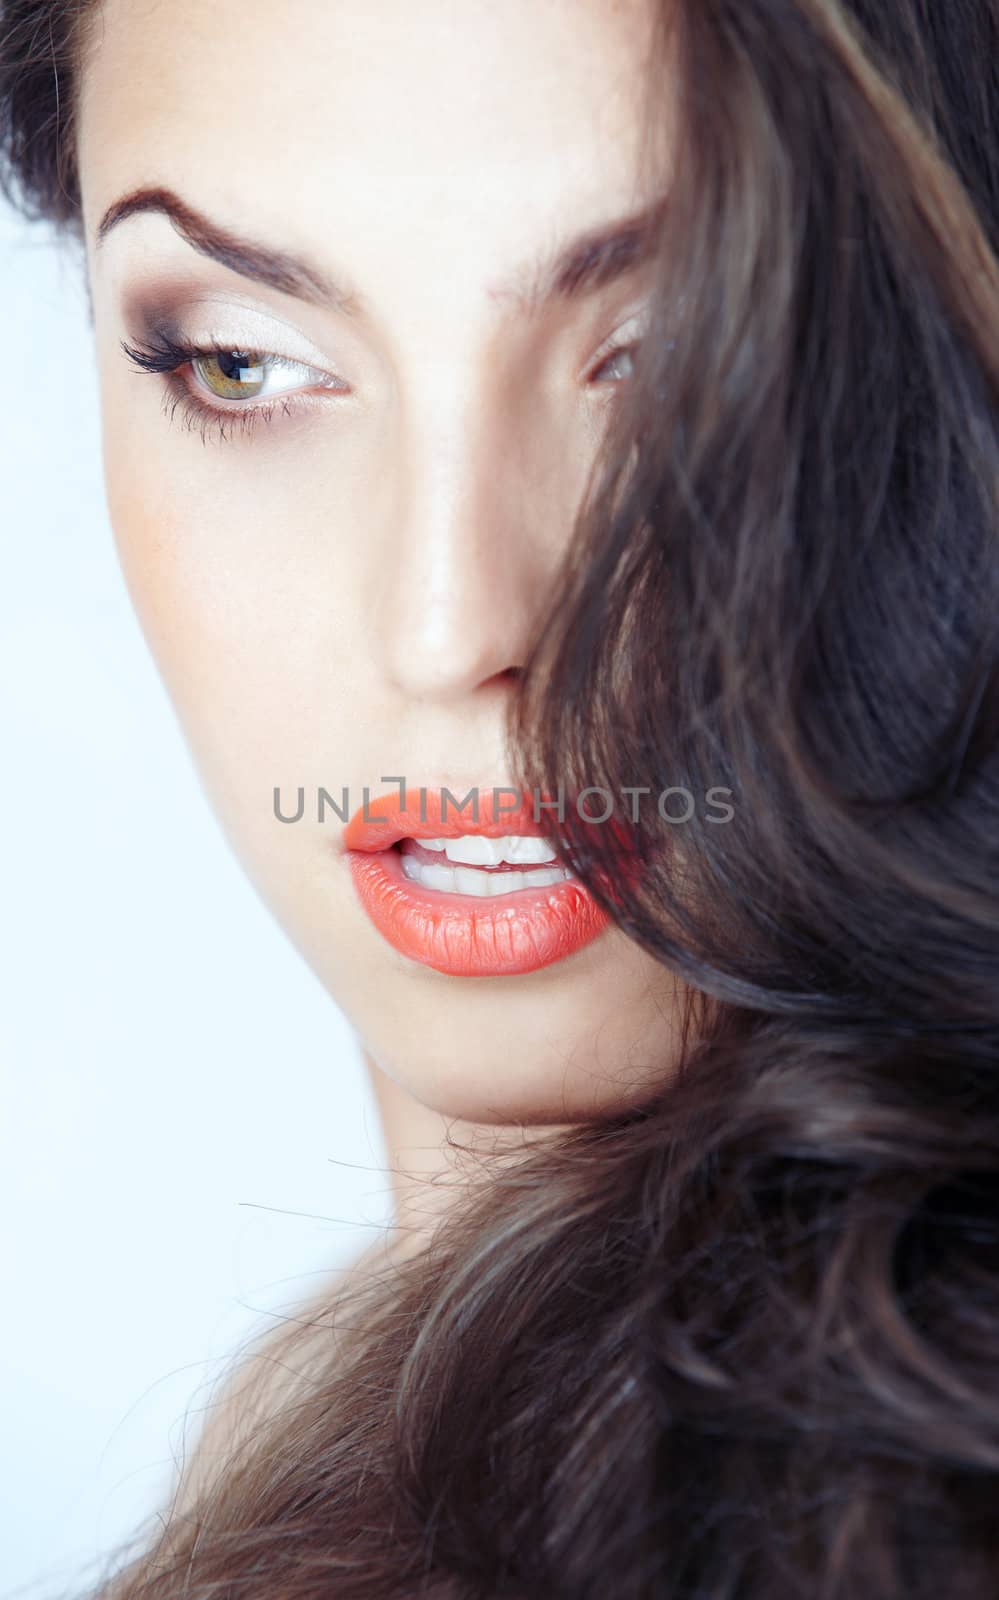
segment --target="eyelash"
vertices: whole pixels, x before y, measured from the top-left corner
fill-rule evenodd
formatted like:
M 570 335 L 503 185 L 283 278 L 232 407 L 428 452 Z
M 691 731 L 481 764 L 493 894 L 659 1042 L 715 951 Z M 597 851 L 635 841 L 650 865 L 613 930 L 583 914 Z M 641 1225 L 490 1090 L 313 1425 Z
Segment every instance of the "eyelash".
M 160 375 L 165 379 L 164 411 L 172 423 L 179 409 L 183 420 L 190 431 L 199 431 L 204 444 L 212 431 L 223 442 L 232 437 L 233 426 L 246 436 L 262 421 L 270 423 L 277 408 L 289 417 L 306 398 L 302 391 L 292 391 L 253 404 L 236 402 L 231 408 L 218 406 L 196 396 L 182 371 L 198 360 L 218 359 L 232 354 L 232 347 L 218 344 L 196 345 L 175 339 L 161 331 L 154 339 L 133 345 L 121 340 L 124 354 L 140 371 Z M 641 341 L 632 340 L 607 348 L 598 355 L 594 370 L 598 371 L 616 358 L 634 351 Z M 255 352 L 263 360 L 295 366 L 306 366 L 266 352 Z
M 217 406 L 196 396 L 182 371 L 198 360 L 211 360 L 231 355 L 233 347 L 219 344 L 197 345 L 175 339 L 161 331 L 156 337 L 143 344 L 132 345 L 122 340 L 122 348 L 126 356 L 140 371 L 160 375 L 165 379 L 164 411 L 172 423 L 179 409 L 184 422 L 190 430 L 200 432 L 204 444 L 212 431 L 222 442 L 231 438 L 234 427 L 246 436 L 261 421 L 270 422 L 278 408 L 288 417 L 306 397 L 299 391 L 289 391 L 253 404 L 236 402 L 232 407 Z M 306 363 L 291 361 L 268 352 L 254 352 L 270 363 L 304 367 Z

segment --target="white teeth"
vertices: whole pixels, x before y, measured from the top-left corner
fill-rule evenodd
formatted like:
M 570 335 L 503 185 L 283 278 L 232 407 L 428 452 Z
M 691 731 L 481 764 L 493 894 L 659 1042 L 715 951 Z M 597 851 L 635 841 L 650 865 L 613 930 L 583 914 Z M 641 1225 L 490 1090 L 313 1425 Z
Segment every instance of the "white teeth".
M 549 863 L 556 860 L 556 852 L 546 840 L 535 836 L 505 836 L 491 839 L 481 835 L 469 835 L 452 838 L 422 839 L 418 841 L 424 848 L 444 852 L 449 860 L 459 864 L 478 866 L 498 866 L 505 863 L 520 865 Z
M 499 841 L 504 849 L 504 858 L 508 863 L 525 864 L 536 864 L 554 862 L 557 858 L 557 853 L 547 840 L 534 836 L 510 836 Z
M 410 855 L 402 854 L 403 874 L 410 880 L 424 887 L 446 892 L 486 898 L 509 893 L 522 889 L 550 887 L 567 880 L 571 875 L 560 866 L 539 868 L 534 870 L 496 873 L 486 873 L 469 866 L 447 867 L 443 865 L 421 863 Z

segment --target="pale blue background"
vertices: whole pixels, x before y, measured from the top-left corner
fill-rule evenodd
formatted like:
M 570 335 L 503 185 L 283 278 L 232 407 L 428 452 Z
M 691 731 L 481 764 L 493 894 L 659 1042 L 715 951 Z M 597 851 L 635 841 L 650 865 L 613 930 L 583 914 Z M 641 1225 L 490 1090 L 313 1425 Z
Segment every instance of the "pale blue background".
M 189 1409 L 188 1438 L 226 1357 L 273 1313 L 292 1309 L 322 1274 L 368 1245 L 387 1214 L 388 1186 L 373 1100 L 349 1028 L 248 885 L 211 813 L 134 618 L 114 554 L 103 498 L 94 364 L 81 275 L 74 255 L 0 205 L 0 506 L 3 570 L 0 585 L 0 814 L 3 828 L 0 957 L 0 1210 L 3 1310 L 0 1320 L 0 1597 L 25 1600 L 78 1592 L 105 1554 L 165 1500 Z

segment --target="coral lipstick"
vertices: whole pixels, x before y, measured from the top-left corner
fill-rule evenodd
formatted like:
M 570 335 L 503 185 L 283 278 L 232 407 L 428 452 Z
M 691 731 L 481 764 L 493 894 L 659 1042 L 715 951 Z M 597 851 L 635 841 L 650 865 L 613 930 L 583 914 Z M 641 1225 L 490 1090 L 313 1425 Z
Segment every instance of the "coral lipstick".
M 375 927 L 392 946 L 406 957 L 454 977 L 493 977 L 526 974 L 562 960 L 594 940 L 610 922 L 581 882 L 567 875 L 545 843 L 545 828 L 534 820 L 534 807 L 508 789 L 476 792 L 477 806 L 460 811 L 447 790 L 410 789 L 377 797 L 353 814 L 343 836 L 356 894 Z

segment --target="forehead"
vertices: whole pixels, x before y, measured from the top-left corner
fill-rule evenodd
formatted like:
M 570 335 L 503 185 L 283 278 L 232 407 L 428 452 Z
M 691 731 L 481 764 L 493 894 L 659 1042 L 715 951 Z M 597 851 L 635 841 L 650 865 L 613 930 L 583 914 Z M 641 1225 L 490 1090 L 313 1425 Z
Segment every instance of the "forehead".
M 197 208 L 252 225 L 256 233 L 322 258 L 324 246 L 367 278 L 432 264 L 452 291 L 534 255 L 552 239 L 627 210 L 647 195 L 640 164 L 646 73 L 655 0 L 280 0 L 104 0 L 96 14 L 81 80 L 78 128 L 81 181 L 88 229 L 120 194 L 155 183 L 179 190 Z

